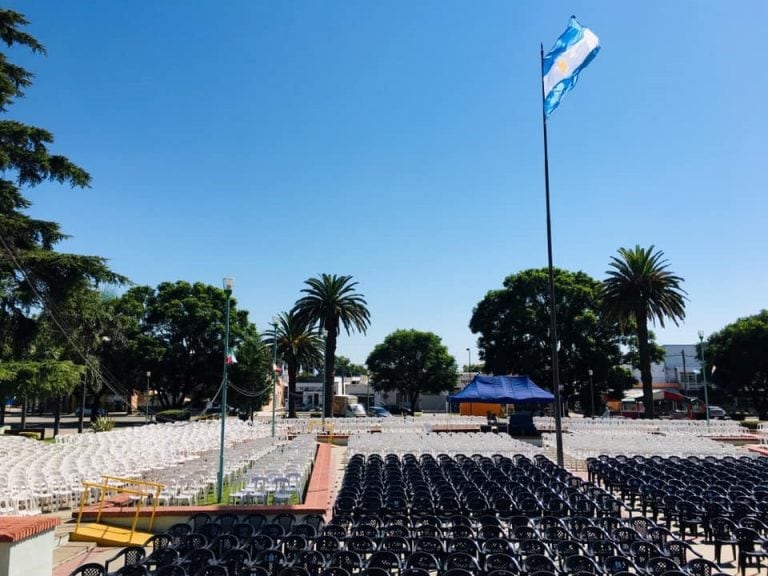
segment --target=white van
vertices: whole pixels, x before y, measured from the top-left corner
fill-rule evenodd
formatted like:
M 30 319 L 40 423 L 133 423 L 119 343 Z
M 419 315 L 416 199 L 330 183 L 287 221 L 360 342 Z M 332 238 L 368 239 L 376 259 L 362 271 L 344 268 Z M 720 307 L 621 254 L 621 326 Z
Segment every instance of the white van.
M 353 403 L 346 406 L 345 413 L 345 417 L 366 417 L 366 413 L 365 409 L 361 404 L 357 403 Z

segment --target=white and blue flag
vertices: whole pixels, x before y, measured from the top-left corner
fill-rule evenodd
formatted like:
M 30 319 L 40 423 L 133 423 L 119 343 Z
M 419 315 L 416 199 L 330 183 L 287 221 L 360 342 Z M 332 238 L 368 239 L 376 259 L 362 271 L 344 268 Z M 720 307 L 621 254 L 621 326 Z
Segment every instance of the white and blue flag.
M 590 30 L 580 25 L 573 15 L 567 29 L 558 39 L 553 47 L 544 58 L 543 65 L 544 111 L 547 118 L 558 106 L 564 95 L 574 88 L 577 82 L 579 74 L 592 60 L 599 51 L 599 38 Z

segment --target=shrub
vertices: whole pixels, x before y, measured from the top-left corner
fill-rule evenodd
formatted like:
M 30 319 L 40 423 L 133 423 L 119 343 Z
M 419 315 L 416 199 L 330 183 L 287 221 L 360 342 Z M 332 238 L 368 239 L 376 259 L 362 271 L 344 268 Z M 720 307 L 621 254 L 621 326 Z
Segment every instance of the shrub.
M 189 411 L 184 409 L 172 409 L 159 412 L 155 415 L 155 419 L 158 423 L 162 423 L 182 421 L 186 421 L 190 420 L 191 415 Z
M 758 420 L 746 420 L 746 419 L 741 421 L 741 426 L 748 429 L 752 431 L 756 431 L 757 430 L 760 423 L 760 421 Z
M 90 425 L 94 432 L 99 432 L 110 431 L 114 428 L 115 424 L 114 420 L 108 417 L 102 416 L 92 421 Z
M 23 432 L 19 432 L 18 436 L 19 436 L 35 440 L 40 440 L 41 435 L 37 432 L 27 431 L 21 431 Z

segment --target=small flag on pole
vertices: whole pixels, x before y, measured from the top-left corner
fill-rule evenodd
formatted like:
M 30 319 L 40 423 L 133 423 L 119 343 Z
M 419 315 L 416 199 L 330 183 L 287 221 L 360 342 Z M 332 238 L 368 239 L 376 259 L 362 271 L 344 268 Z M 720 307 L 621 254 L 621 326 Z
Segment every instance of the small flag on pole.
M 234 350 L 230 350 L 226 357 L 226 362 L 228 365 L 232 365 L 237 363 L 237 360 L 235 355 Z
M 548 118 L 558 106 L 564 95 L 573 89 L 577 82 L 579 74 L 592 60 L 600 50 L 598 37 L 590 30 L 580 25 L 573 15 L 567 29 L 558 39 L 553 47 L 543 60 L 544 106 L 545 114 Z

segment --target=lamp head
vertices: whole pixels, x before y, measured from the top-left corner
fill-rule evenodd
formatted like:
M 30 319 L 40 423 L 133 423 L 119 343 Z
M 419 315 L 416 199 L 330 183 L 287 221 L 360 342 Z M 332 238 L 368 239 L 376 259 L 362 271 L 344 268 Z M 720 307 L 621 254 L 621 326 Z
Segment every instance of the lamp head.
M 699 335 L 700 340 L 703 340 L 704 336 L 704 332 L 703 330 L 699 330 L 698 333 L 698 337 Z
M 588 373 L 590 377 L 593 376 L 593 371 L 594 370 L 590 369 L 589 368 Z
M 230 292 L 232 291 L 234 282 L 233 278 L 229 277 L 225 277 L 224 279 L 223 277 L 223 287 L 225 291 Z
M 149 371 L 146 371 L 146 377 L 149 378 L 151 377 L 151 371 L 147 370 Z

